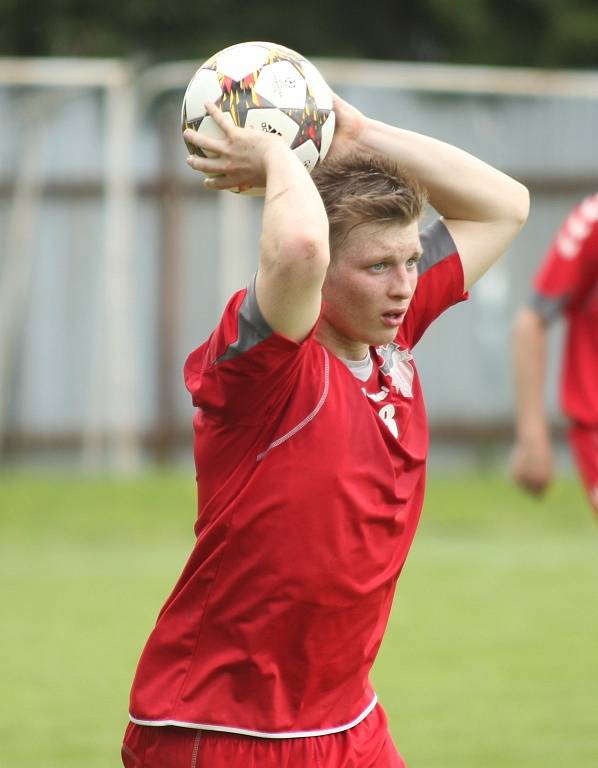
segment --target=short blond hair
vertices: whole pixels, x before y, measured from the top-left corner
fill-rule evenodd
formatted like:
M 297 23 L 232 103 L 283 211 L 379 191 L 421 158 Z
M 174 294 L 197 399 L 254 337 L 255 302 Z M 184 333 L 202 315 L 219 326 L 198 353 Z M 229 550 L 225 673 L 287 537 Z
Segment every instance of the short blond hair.
M 316 167 L 312 174 L 312 178 L 322 198 L 329 220 L 331 249 L 333 253 L 352 229 L 360 224 L 380 222 L 396 222 L 405 226 L 420 218 L 427 201 L 426 191 L 416 179 L 404 171 L 393 161 L 383 156 L 373 155 L 365 157 L 357 155 L 350 155 L 337 159 L 328 160 Z

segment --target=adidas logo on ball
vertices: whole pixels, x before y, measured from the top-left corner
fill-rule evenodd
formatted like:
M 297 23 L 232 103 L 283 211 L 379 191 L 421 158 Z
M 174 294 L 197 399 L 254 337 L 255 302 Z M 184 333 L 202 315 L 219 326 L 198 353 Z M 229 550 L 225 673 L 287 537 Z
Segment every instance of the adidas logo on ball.
M 273 126 L 272 125 L 268 123 L 263 122 L 262 121 L 261 126 L 262 131 L 272 134 L 275 134 L 282 137 L 283 134 Z

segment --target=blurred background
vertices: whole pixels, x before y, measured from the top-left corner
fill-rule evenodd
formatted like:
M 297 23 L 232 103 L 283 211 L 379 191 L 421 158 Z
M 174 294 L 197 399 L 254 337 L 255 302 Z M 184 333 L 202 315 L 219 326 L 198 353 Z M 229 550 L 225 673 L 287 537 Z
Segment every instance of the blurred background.
M 598 766 L 597 531 L 572 469 L 557 402 L 561 327 L 552 328 L 548 407 L 558 452 L 559 480 L 543 502 L 531 502 L 511 487 L 506 476 L 513 424 L 509 332 L 515 311 L 529 294 L 531 277 L 560 223 L 575 203 L 598 188 L 598 8 L 593 0 L 461 0 L 381 1 L 371 8 L 353 1 L 288 5 L 269 0 L 176 2 L 92 0 L 0 0 L 0 571 L 4 586 L 0 648 L 0 762 L 16 766 L 116 766 L 128 688 L 143 641 L 193 542 L 192 406 L 181 377 L 185 358 L 211 331 L 229 295 L 247 283 L 257 264 L 261 201 L 225 193 L 209 193 L 186 165 L 179 116 L 184 90 L 195 69 L 216 50 L 242 40 L 273 40 L 298 50 L 315 62 L 333 88 L 367 115 L 455 143 L 527 184 L 533 200 L 529 222 L 504 259 L 473 289 L 470 301 L 453 309 L 430 330 L 416 352 L 432 426 L 430 489 L 424 522 L 377 671 L 377 686 L 404 754 L 416 768 L 463 766 Z

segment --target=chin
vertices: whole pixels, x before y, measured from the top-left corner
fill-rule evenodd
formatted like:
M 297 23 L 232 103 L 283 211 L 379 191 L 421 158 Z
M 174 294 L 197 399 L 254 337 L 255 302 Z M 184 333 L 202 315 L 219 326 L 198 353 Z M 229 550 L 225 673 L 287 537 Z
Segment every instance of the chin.
M 397 334 L 398 328 L 394 329 L 386 329 L 370 334 L 369 339 L 364 339 L 364 343 L 374 347 L 387 345 L 394 341 Z

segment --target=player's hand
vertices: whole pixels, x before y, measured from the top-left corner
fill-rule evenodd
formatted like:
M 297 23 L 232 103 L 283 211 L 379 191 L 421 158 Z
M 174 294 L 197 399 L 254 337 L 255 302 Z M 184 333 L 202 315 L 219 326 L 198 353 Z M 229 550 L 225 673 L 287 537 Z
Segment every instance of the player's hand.
M 219 190 L 235 188 L 242 190 L 254 187 L 264 187 L 266 183 L 268 155 L 274 152 L 288 152 L 288 148 L 279 136 L 266 133 L 256 129 L 242 128 L 232 125 L 223 115 L 222 111 L 212 103 L 206 103 L 205 107 L 208 114 L 222 133 L 222 138 L 202 135 L 191 129 L 186 129 L 184 133 L 185 141 L 201 149 L 208 157 L 197 155 L 190 155 L 187 159 L 187 164 L 192 168 L 208 175 L 204 182 L 206 187 Z
M 553 477 L 553 458 L 549 437 L 541 436 L 527 441 L 521 440 L 516 443 L 513 450 L 511 465 L 511 474 L 514 481 L 525 490 L 534 495 L 541 496 L 546 490 L 552 481 Z
M 327 158 L 335 159 L 359 151 L 360 145 L 360 139 L 367 126 L 367 118 L 357 109 L 333 92 L 333 108 L 335 115 L 335 128 L 332 143 Z

